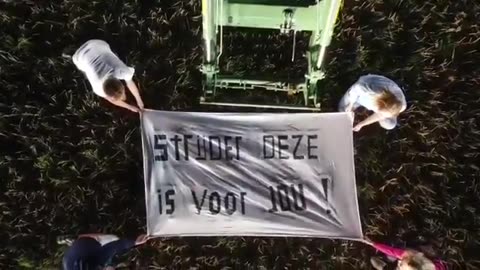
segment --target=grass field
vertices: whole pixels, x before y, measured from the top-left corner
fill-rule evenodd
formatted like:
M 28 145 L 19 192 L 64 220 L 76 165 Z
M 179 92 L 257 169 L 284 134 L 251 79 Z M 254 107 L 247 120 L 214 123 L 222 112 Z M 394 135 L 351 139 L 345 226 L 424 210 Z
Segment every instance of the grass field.
M 115 108 L 94 95 L 88 83 L 70 60 L 61 56 L 63 52 L 71 53 L 89 38 L 105 39 L 126 64 L 136 66 L 136 76 L 147 107 L 168 110 L 197 110 L 201 79 L 198 69 L 202 59 L 200 1 L 146 0 L 124 0 L 96 1 L 80 0 L 58 1 L 54 0 L 22 1 L 0 2 L 0 269 L 59 269 L 63 248 L 54 243 L 57 235 L 96 232 L 106 232 L 134 236 L 145 229 L 142 159 L 138 116 L 125 110 Z M 452 269 L 480 269 L 480 119 L 480 2 L 460 0 L 380 0 L 360 1 L 346 0 L 328 57 L 323 109 L 332 112 L 342 94 L 359 76 L 369 72 L 387 75 L 405 88 L 409 108 L 400 117 L 400 127 L 388 132 L 374 126 L 356 136 L 356 173 L 363 227 L 366 235 L 372 239 L 400 246 L 430 243 L 441 258 L 448 261 Z M 368 261 L 374 250 L 359 243 L 323 239 L 187 238 L 154 240 L 124 256 L 124 269 L 216 269 L 224 267 L 239 269 L 370 269 Z M 291 40 L 277 37 L 262 39 L 269 43 L 258 47 L 251 46 L 251 41 L 262 41 L 260 37 L 232 35 L 226 37 L 227 53 L 225 68 L 233 72 L 263 70 L 267 73 L 301 75 L 306 65 L 299 56 L 294 64 L 290 63 Z M 306 36 L 299 39 L 299 50 L 305 45 Z

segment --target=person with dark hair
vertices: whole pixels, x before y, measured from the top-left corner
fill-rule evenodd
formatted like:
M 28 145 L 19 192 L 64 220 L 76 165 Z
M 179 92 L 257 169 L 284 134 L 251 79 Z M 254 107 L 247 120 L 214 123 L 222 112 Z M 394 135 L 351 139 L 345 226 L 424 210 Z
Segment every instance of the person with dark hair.
M 76 51 L 72 57 L 74 63 L 78 69 L 84 72 L 92 87 L 94 92 L 99 96 L 104 98 L 113 104 L 130 110 L 134 112 L 138 112 L 144 108 L 144 105 L 137 87 L 132 79 L 134 74 L 134 68 L 126 66 L 112 51 L 108 43 L 102 40 L 93 39 L 86 42 Z M 138 108 L 127 103 L 126 100 L 125 88 L 121 80 L 125 81 L 128 88 L 137 102 Z
M 440 260 L 432 260 L 423 253 L 415 250 L 409 249 L 401 249 L 392 247 L 384 244 L 373 242 L 369 240 L 364 240 L 364 242 L 389 257 L 393 258 L 397 260 L 397 265 L 396 269 L 401 270 L 447 270 L 446 264 Z M 387 264 L 384 261 L 377 257 L 374 257 L 370 259 L 372 265 L 375 269 L 380 270 L 384 269 Z
M 390 130 L 396 127 L 398 115 L 405 110 L 407 106 L 405 97 L 401 88 L 394 82 L 390 79 L 380 75 L 369 74 L 360 77 L 348 90 L 339 103 L 338 110 L 342 112 L 354 112 L 358 107 L 362 106 L 369 110 L 373 111 L 374 113 L 364 120 L 353 127 L 353 131 L 358 132 L 363 127 L 377 122 L 385 129 Z
M 114 257 L 117 255 L 123 254 L 133 247 L 144 244 L 149 238 L 145 235 L 141 235 L 136 238 L 136 240 L 130 239 L 119 239 L 116 235 L 100 234 L 82 234 L 74 241 L 66 239 L 59 239 L 59 244 L 68 244 L 70 245 L 69 249 L 65 252 L 62 262 L 62 270 L 91 270 L 104 269 L 113 270 L 115 269 L 113 261 Z

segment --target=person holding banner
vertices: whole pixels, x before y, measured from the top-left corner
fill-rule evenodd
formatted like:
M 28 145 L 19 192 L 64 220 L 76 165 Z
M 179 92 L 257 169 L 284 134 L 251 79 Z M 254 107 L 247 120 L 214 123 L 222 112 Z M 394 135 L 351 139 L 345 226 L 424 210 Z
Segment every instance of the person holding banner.
M 421 252 L 413 250 L 407 249 L 401 249 L 392 247 L 379 243 L 373 242 L 369 240 L 365 240 L 364 242 L 369 245 L 373 247 L 387 256 L 393 258 L 397 260 L 397 268 L 395 269 L 402 270 L 446 270 L 447 268 L 444 262 L 440 260 L 435 260 L 433 261 L 428 258 Z M 375 269 L 380 270 L 384 269 L 387 264 L 378 257 L 372 257 L 371 260 L 371 264 Z
M 102 40 L 93 39 L 84 43 L 73 55 L 72 59 L 77 68 L 85 74 L 90 83 L 95 94 L 107 100 L 113 104 L 135 112 L 140 112 L 144 107 L 139 91 L 135 83 L 132 79 L 134 74 L 134 68 L 126 66 L 112 51 L 108 43 Z M 138 106 L 138 108 L 127 103 L 126 98 L 125 88 L 121 80 L 125 81 L 127 87 L 134 97 Z
M 402 90 L 395 82 L 388 78 L 380 75 L 370 74 L 360 77 L 348 90 L 339 103 L 338 110 L 342 112 L 354 112 L 358 107 L 362 106 L 374 113 L 364 120 L 354 126 L 353 131 L 357 132 L 366 126 L 377 122 L 385 129 L 390 130 L 396 127 L 398 115 L 405 110 L 407 106 L 405 97 Z
M 115 256 L 123 253 L 136 246 L 144 244 L 149 238 L 145 235 L 140 235 L 135 240 L 131 239 L 119 239 L 116 235 L 100 234 L 82 234 L 74 241 L 66 239 L 59 239 L 59 244 L 69 244 L 70 246 L 64 255 L 62 263 L 62 270 L 68 270 L 99 269 L 113 270 L 115 269 L 112 261 Z

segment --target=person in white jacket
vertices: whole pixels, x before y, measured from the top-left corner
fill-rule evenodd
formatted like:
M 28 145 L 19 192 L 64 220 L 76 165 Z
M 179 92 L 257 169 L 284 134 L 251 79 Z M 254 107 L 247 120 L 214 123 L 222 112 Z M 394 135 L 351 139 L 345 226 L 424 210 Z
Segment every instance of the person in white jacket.
M 360 77 L 348 90 L 339 103 L 338 110 L 342 112 L 354 112 L 358 107 L 362 106 L 369 110 L 374 112 L 373 114 L 353 127 L 353 131 L 357 132 L 366 126 L 378 122 L 384 129 L 391 130 L 397 126 L 397 116 L 406 109 L 407 105 L 403 91 L 395 82 L 388 78 L 380 75 L 369 74 Z
M 112 51 L 108 43 L 102 40 L 93 39 L 84 43 L 73 55 L 72 59 L 77 68 L 85 74 L 93 89 L 94 93 L 115 105 L 128 109 L 134 112 L 138 112 L 144 108 L 144 105 L 137 87 L 135 83 L 132 79 L 135 71 L 133 67 L 129 67 L 122 62 Z M 127 87 L 135 98 L 138 107 L 128 104 L 126 100 L 125 88 L 121 80 L 125 81 Z

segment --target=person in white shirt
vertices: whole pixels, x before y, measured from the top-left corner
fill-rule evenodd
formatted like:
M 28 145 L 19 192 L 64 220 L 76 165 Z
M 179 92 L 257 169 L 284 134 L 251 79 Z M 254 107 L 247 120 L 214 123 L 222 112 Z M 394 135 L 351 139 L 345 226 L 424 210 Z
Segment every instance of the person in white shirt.
M 354 112 L 358 107 L 362 106 L 369 110 L 374 112 L 373 114 L 353 127 L 353 131 L 358 132 L 362 128 L 373 123 L 377 122 L 385 129 L 390 130 L 396 127 L 398 115 L 406 109 L 407 105 L 405 97 L 402 90 L 395 82 L 388 78 L 380 75 L 369 74 L 360 77 L 349 89 L 340 102 L 338 108 L 339 111 L 344 112 Z
M 102 40 L 93 39 L 84 43 L 73 55 L 72 59 L 77 68 L 85 74 L 91 85 L 95 94 L 106 99 L 113 104 L 130 110 L 134 112 L 138 112 L 144 108 L 144 105 L 136 85 L 132 80 L 134 73 L 134 68 L 126 66 L 112 51 L 108 43 Z M 138 107 L 132 106 L 126 102 L 126 97 L 125 88 L 121 80 L 125 81 L 127 87 L 135 98 Z

